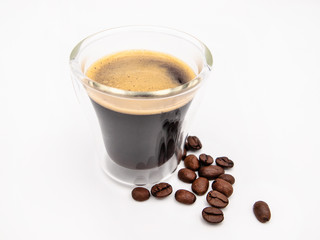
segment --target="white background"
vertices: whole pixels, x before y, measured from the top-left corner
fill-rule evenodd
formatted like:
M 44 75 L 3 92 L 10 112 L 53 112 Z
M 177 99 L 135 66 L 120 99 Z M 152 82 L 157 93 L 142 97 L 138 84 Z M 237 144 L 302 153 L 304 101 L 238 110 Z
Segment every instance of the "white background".
M 316 0 L 305 0 L 181 1 L 141 1 L 114 1 L 38 0 L 18 1 L 0 0 L 0 70 L 0 236 L 0 240 L 116 239 L 320 239 L 319 205 L 320 119 L 320 2 Z M 201 211 L 207 204 L 204 197 L 199 197 L 194 205 L 188 206 L 177 203 L 172 195 L 163 200 L 152 199 L 143 203 L 136 202 L 130 197 L 131 188 L 116 184 L 102 173 L 98 161 L 93 158 L 93 139 L 88 124 L 76 99 L 71 82 L 68 63 L 69 54 L 75 44 L 88 35 L 104 29 L 129 24 L 144 24 L 161 25 L 180 29 L 198 37 L 212 50 L 214 59 L 214 70 L 206 89 L 207 90 L 190 133 L 199 136 L 204 146 L 203 151 L 215 157 L 226 155 L 235 161 L 235 167 L 229 171 L 236 179 L 229 206 L 224 210 L 225 219 L 222 224 L 214 226 L 205 223 L 201 216 Z M 268 202 L 273 216 L 269 223 L 262 224 L 256 220 L 252 212 L 252 204 L 259 199 Z M 176 190 L 182 188 L 190 189 L 190 185 L 180 182 L 175 174 L 168 180 Z

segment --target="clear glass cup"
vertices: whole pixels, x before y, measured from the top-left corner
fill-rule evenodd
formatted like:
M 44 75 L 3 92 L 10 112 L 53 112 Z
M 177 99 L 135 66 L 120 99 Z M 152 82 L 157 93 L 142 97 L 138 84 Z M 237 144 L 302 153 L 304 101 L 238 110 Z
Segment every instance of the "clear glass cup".
M 114 179 L 123 183 L 139 185 L 150 184 L 163 180 L 174 172 L 182 158 L 190 114 L 197 104 L 196 97 L 199 88 L 205 83 L 212 66 L 212 56 L 208 48 L 200 41 L 189 34 L 168 28 L 144 26 L 129 26 L 110 29 L 89 36 L 76 45 L 70 56 L 70 64 L 73 82 L 78 98 L 88 113 L 97 140 L 95 152 L 101 160 L 103 170 Z M 148 50 L 160 52 L 172 55 L 188 64 L 197 75 L 194 79 L 177 87 L 169 89 L 149 92 L 137 92 L 118 89 L 103 85 L 89 78 L 85 74 L 88 68 L 96 61 L 110 54 L 131 49 Z M 91 113 L 93 108 L 96 114 Z

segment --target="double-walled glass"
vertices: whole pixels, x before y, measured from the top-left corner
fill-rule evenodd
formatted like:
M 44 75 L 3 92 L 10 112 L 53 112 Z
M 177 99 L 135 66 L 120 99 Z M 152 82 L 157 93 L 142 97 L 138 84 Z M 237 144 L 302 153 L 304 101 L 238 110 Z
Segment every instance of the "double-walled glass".
M 173 173 L 181 160 L 187 132 L 186 125 L 191 110 L 198 102 L 194 100 L 198 90 L 204 83 L 212 66 L 212 56 L 207 47 L 197 39 L 185 33 L 175 30 L 159 27 L 131 26 L 111 29 L 94 34 L 81 41 L 73 50 L 70 57 L 70 64 L 76 91 L 80 98 L 85 98 L 84 104 L 94 109 L 99 123 L 100 131 L 96 135 L 98 141 L 95 151 L 102 162 L 102 168 L 110 176 L 119 181 L 126 183 L 140 185 L 158 182 Z M 149 92 L 137 92 L 118 89 L 103 85 L 87 77 L 85 72 L 93 63 L 107 55 L 126 50 L 149 50 L 172 55 L 188 64 L 197 76 L 193 79 L 177 87 L 169 89 Z M 90 124 L 95 124 L 96 120 Z

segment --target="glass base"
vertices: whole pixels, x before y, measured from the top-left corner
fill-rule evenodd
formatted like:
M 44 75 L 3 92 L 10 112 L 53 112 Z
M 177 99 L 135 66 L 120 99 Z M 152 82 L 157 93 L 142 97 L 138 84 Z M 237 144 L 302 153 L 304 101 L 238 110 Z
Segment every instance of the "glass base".
M 102 160 L 101 164 L 102 166 L 102 170 L 110 177 L 116 181 L 128 185 L 138 185 L 138 186 L 158 183 L 172 175 L 177 168 L 178 162 L 175 156 L 174 156 L 165 163 L 158 167 L 149 169 L 132 169 L 126 168 L 117 164 L 106 155 Z

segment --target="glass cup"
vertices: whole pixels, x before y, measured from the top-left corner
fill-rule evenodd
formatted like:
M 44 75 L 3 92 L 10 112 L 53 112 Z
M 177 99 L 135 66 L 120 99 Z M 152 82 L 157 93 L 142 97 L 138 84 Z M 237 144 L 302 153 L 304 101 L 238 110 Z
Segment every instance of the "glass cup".
M 212 57 L 208 48 L 201 42 L 193 36 L 176 30 L 160 27 L 138 26 L 128 26 L 101 31 L 86 38 L 76 45 L 70 56 L 70 64 L 74 86 L 79 100 L 86 106 L 90 116 L 97 116 L 90 122 L 94 129 L 97 141 L 95 152 L 102 161 L 102 169 L 111 177 L 123 183 L 139 185 L 150 184 L 163 180 L 174 172 L 182 158 L 187 132 L 187 124 L 190 118 L 190 114 L 197 104 L 196 94 L 207 78 L 212 66 Z M 194 79 L 177 87 L 158 91 L 144 92 L 127 91 L 103 85 L 87 77 L 85 73 L 93 63 L 107 55 L 126 50 L 138 50 L 136 49 L 156 51 L 172 55 L 183 61 L 190 66 L 196 75 Z M 96 114 L 90 113 L 94 109 Z

